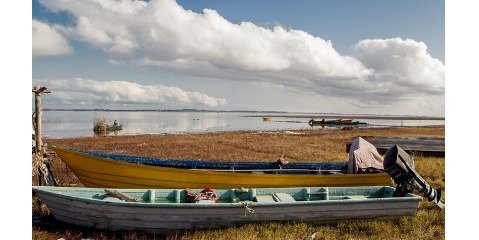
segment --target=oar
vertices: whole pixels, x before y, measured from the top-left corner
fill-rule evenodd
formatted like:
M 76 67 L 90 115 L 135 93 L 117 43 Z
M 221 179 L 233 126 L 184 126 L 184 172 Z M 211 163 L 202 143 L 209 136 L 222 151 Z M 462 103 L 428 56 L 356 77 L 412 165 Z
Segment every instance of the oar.
M 106 191 L 108 195 L 119 198 L 120 199 L 129 202 L 141 202 L 141 199 L 132 197 L 128 195 L 118 191 L 118 190 L 105 189 L 105 193 Z

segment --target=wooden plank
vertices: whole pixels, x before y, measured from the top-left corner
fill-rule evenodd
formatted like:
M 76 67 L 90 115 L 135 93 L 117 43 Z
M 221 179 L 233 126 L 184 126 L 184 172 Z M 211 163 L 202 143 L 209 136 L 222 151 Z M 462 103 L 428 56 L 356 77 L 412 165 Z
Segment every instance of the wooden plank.
M 445 138 L 430 138 L 426 137 L 414 138 L 406 138 L 394 137 L 390 138 L 376 137 L 361 137 L 370 143 L 375 146 L 380 154 L 385 154 L 393 145 L 397 145 L 407 152 L 415 154 L 419 154 L 424 156 L 428 156 L 445 157 Z M 346 152 L 349 152 L 353 140 L 346 144 Z
M 296 202 L 296 201 L 290 194 L 286 193 L 275 193 L 273 197 L 275 197 L 280 202 Z
M 125 201 L 130 202 L 140 202 L 141 200 L 142 199 L 132 197 L 128 195 L 118 191 L 119 190 L 113 189 L 105 189 L 105 193 L 106 191 L 108 195 L 113 196 Z
M 256 197 L 256 201 L 258 202 L 265 203 L 274 203 L 275 201 L 272 195 L 257 195 Z

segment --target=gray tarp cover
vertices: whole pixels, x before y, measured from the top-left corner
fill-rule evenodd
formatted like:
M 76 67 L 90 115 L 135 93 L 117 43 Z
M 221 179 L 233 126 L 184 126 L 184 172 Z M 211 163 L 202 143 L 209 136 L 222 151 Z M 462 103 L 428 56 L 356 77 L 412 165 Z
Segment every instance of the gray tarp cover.
M 378 153 L 377 149 L 373 145 L 362 138 L 358 136 L 352 143 L 349 152 L 349 156 L 348 173 L 357 173 L 359 169 L 364 170 L 370 168 L 378 169 L 383 171 L 383 157 Z

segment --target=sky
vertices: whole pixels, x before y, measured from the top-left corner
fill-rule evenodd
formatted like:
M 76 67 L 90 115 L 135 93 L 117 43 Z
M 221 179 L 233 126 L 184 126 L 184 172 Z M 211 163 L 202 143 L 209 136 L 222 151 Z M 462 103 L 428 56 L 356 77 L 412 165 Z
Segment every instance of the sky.
M 381 114 L 445 116 L 445 2 L 435 0 L 364 0 L 360 1 L 344 0 L 293 1 L 273 0 L 177 0 L 125 1 L 103 0 L 73 1 L 61 0 L 32 0 L 32 86 L 45 86 L 52 92 L 41 100 L 45 108 L 171 109 L 242 110 L 359 114 Z

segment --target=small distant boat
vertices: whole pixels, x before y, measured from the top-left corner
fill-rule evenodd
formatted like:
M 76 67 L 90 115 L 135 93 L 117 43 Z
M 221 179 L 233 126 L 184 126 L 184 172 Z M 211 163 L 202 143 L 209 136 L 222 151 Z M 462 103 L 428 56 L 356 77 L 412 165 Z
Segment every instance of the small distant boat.
M 123 125 L 119 123 L 114 124 L 110 125 L 105 123 L 106 122 L 98 122 L 96 123 L 95 124 L 93 130 L 96 133 L 102 133 L 113 132 L 123 130 Z
M 66 223 L 87 227 L 113 231 L 138 230 L 153 232 L 165 232 L 189 229 L 210 229 L 221 228 L 254 222 L 273 221 L 326 222 L 350 219 L 379 218 L 395 218 L 415 215 L 422 197 L 409 193 L 402 197 L 393 196 L 395 189 L 389 186 L 369 187 L 342 187 L 338 188 L 318 187 L 278 188 L 198 189 L 115 189 L 93 188 L 38 186 L 33 186 L 32 191 L 39 196 L 56 219 Z
M 271 122 L 272 120 L 272 118 L 270 117 L 263 117 L 263 121 L 267 122 Z
M 123 129 L 122 127 L 123 125 L 121 124 L 117 124 L 119 125 L 108 125 L 106 130 L 111 132 L 114 131 L 118 131 Z
M 323 125 L 359 125 L 368 124 L 366 123 L 357 121 L 353 121 L 353 119 L 341 119 L 327 120 L 323 119 L 321 120 L 317 120 L 311 119 L 308 123 L 312 128 L 312 126 Z

